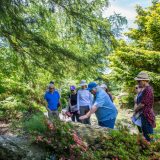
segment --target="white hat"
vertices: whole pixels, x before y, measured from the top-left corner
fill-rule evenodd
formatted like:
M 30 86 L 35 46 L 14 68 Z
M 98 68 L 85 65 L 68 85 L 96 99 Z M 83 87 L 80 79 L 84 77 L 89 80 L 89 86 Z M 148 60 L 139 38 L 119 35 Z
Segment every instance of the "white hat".
M 50 83 L 48 86 L 48 88 L 55 87 L 53 86 L 55 85 Z
M 101 84 L 100 87 L 103 88 L 107 89 L 107 85 L 105 84 Z
M 145 80 L 149 81 L 149 77 L 147 73 L 142 71 L 143 72 L 140 72 L 137 76 L 136 78 L 135 76 L 135 80 L 138 80 L 136 81 L 141 80 Z
M 80 84 L 78 85 L 82 86 L 86 86 L 87 85 L 86 80 L 81 80 Z

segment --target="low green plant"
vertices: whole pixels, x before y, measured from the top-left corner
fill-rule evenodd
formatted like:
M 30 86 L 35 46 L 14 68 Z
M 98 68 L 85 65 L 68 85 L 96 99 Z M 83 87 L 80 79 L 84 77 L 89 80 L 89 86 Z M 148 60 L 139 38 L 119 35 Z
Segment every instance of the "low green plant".
M 36 132 L 39 133 L 39 132 L 41 133 L 45 133 L 47 131 L 47 127 L 45 122 L 45 118 L 43 113 L 40 112 L 34 115 L 32 115 L 32 117 L 28 120 L 24 121 L 23 125 L 25 130 L 30 133 Z
M 48 120 L 41 115 L 36 114 L 27 123 L 26 127 L 27 127 L 29 132 L 34 136 L 34 142 L 48 149 L 48 152 L 54 152 L 58 158 L 63 160 L 66 159 L 73 159 L 77 158 L 81 160 L 89 160 L 87 159 L 94 160 L 103 159 L 107 158 L 115 160 L 146 160 L 151 159 L 158 160 L 159 156 L 158 152 L 160 148 L 160 144 L 158 139 L 154 142 L 149 143 L 140 135 L 130 134 L 128 127 L 123 125 L 119 123 L 117 130 L 110 130 L 110 131 L 97 136 L 95 140 L 87 143 L 87 139 L 81 139 L 74 130 L 74 127 L 70 123 L 62 122 L 58 120 L 54 119 L 52 122 Z

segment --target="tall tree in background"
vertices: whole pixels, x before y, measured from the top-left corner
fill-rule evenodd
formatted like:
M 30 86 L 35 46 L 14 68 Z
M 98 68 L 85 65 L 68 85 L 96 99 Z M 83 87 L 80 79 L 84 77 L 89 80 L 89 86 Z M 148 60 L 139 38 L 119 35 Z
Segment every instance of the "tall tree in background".
M 159 85 L 160 79 L 160 35 L 160 3 L 158 2 L 154 2 L 151 6 L 145 9 L 139 6 L 137 6 L 137 15 L 135 23 L 139 26 L 135 29 L 130 29 L 129 33 L 127 33 L 128 37 L 132 40 L 130 44 L 127 44 L 121 41 L 119 42 L 119 46 L 116 50 L 110 57 L 110 66 L 113 70 L 111 74 L 110 79 L 116 81 L 119 85 L 120 83 L 123 90 L 123 91 L 128 92 L 131 97 L 133 97 L 133 87 L 135 84 L 134 77 L 141 71 L 147 71 L 151 78 L 151 82 L 155 91 L 155 97 L 158 98 L 160 97 L 160 92 L 159 94 L 160 87 L 160 83 Z
M 111 29 L 111 24 L 116 23 L 120 28 L 124 22 L 126 22 L 125 18 L 116 15 L 111 18 L 102 18 L 102 8 L 108 5 L 108 1 L 100 0 L 87 1 L 87 0 L 36 0 L 2 0 L 0 6 L 0 35 L 3 48 L 8 48 L 18 59 L 18 64 L 20 70 L 24 69 L 24 73 L 26 74 L 32 70 L 36 70 L 40 68 L 50 72 L 55 76 L 63 78 L 74 75 L 81 77 L 97 76 L 98 71 L 102 71 L 106 63 L 106 56 L 114 47 L 116 43 L 113 32 L 115 28 Z

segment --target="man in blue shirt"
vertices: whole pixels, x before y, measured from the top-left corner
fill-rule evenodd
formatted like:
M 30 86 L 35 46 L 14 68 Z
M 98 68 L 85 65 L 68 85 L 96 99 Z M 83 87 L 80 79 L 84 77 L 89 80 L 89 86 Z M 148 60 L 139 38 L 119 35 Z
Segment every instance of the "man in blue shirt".
M 47 111 L 48 109 L 48 114 L 49 118 L 54 117 L 59 117 L 58 111 L 58 107 L 61 103 L 60 102 L 60 96 L 57 90 L 55 90 L 54 84 L 52 84 L 50 83 L 48 88 L 48 92 L 47 90 L 44 96 L 44 100 L 45 99 L 47 103 L 46 106 Z
M 98 85 L 94 82 L 90 82 L 88 86 L 88 90 L 93 94 L 95 95 L 95 98 L 93 106 L 92 106 L 90 111 L 86 114 L 85 115 L 78 118 L 82 120 L 88 118 L 91 114 L 95 113 L 98 121 L 98 124 L 103 127 L 114 128 L 115 123 L 118 112 L 115 106 L 112 101 L 111 101 L 109 96 L 102 88 L 98 87 Z

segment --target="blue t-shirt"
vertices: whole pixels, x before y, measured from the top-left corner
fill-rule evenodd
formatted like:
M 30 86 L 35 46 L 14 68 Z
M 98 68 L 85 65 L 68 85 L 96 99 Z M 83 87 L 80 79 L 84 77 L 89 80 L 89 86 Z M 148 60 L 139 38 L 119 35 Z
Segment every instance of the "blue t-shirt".
M 137 98 L 137 104 L 140 104 L 142 100 L 143 94 L 143 92 L 139 92 L 141 93 L 138 93 Z
M 48 103 L 48 107 L 51 111 L 56 110 L 58 109 L 58 105 L 60 97 L 59 92 L 58 94 L 58 90 L 57 92 L 56 90 L 52 93 L 48 91 L 45 93 L 44 98 L 44 100 L 45 98 Z
M 95 101 L 94 104 L 97 108 L 96 112 L 95 113 L 97 118 L 99 122 L 101 122 L 112 119 L 116 118 L 116 117 L 118 113 L 118 112 L 115 106 L 111 100 L 109 96 L 103 89 L 99 88 L 98 87 L 97 92 L 95 97 Z

